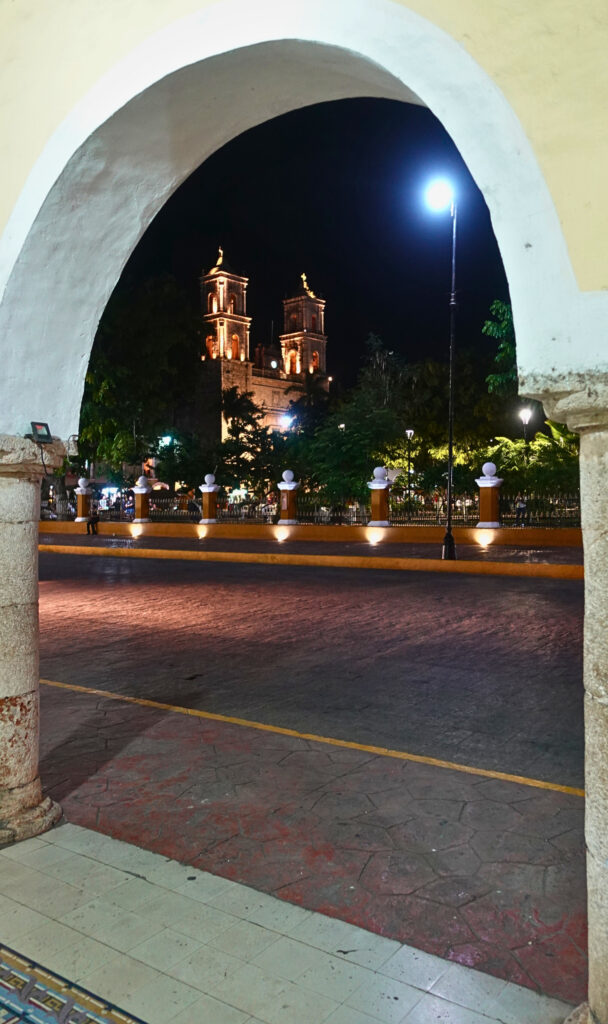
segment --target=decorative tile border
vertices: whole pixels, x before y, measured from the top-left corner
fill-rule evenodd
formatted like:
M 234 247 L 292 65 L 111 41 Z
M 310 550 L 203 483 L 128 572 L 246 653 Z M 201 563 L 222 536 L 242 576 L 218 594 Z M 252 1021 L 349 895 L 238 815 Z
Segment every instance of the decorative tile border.
M 52 973 L 30 959 L 24 957 L 8 947 L 0 945 L 0 1024 L 146 1024 L 139 1019 L 128 1014 L 104 1000 L 75 985 L 58 975 Z

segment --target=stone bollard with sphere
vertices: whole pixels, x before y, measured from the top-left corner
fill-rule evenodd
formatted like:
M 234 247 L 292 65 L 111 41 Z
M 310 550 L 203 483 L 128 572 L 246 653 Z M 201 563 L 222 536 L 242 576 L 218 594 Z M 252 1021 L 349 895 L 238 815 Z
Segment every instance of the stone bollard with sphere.
M 367 485 L 371 492 L 371 518 L 368 526 L 386 527 L 390 525 L 388 517 L 388 497 L 390 486 L 390 482 L 388 478 L 388 470 L 384 467 L 376 467 L 373 472 L 373 480 L 368 482 Z
M 92 493 L 89 487 L 89 480 L 83 477 L 78 479 L 78 487 L 74 490 L 77 497 L 77 512 L 75 522 L 81 523 L 87 521 L 90 515 Z
M 205 476 L 205 483 L 199 486 L 202 496 L 202 517 L 199 522 L 202 524 L 212 524 L 217 522 L 217 497 L 220 487 L 215 482 L 215 477 L 212 473 Z
M 487 461 L 482 468 L 483 476 L 475 480 L 480 490 L 479 499 L 479 521 L 476 528 L 500 528 L 499 513 L 499 494 L 503 479 L 496 476 L 496 465 Z
M 300 483 L 294 481 L 294 473 L 290 470 L 285 470 L 282 475 L 282 481 L 277 484 L 280 494 L 280 517 L 279 522 L 283 525 L 295 525 L 297 522 L 297 500 L 296 491 L 300 487 Z
M 149 499 L 151 488 L 147 478 L 143 475 L 138 478 L 136 485 L 132 489 L 134 493 L 134 523 L 146 523 L 150 521 L 149 514 Z

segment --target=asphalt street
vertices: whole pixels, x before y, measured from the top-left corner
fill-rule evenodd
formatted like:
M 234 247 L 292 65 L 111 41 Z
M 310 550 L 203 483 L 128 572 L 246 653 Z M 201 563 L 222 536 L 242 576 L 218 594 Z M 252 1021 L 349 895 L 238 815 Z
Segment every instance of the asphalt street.
M 573 581 L 249 565 L 93 558 L 41 554 L 41 675 L 47 678 L 257 721 L 310 733 L 401 750 L 486 769 L 518 774 L 570 786 L 583 785 L 582 664 L 583 584 Z

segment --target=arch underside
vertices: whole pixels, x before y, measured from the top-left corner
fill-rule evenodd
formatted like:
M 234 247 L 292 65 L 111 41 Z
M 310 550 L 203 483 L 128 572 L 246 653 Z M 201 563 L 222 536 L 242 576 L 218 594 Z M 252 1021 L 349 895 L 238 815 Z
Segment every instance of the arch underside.
M 509 107 L 479 67 L 447 36 L 403 8 L 386 3 L 403 39 L 399 47 L 385 27 L 380 41 L 360 19 L 358 49 L 330 44 L 327 39 L 273 39 L 210 56 L 167 74 L 127 100 L 82 140 L 53 181 L 37 209 L 35 194 L 28 214 L 26 187 L 18 215 L 32 220 L 16 258 L 12 258 L 0 312 L 4 373 L 0 385 L 0 433 L 24 434 L 32 417 L 48 421 L 54 435 L 66 438 L 77 431 L 83 384 L 97 323 L 125 264 L 153 217 L 183 180 L 212 153 L 246 129 L 287 111 L 322 101 L 367 96 L 427 104 L 438 115 L 460 149 L 488 204 L 510 287 L 517 328 L 520 371 L 532 392 L 540 378 L 580 372 L 574 329 L 581 321 L 582 309 L 555 211 L 531 151 Z M 326 28 L 326 35 L 340 35 L 340 20 Z M 39 189 L 42 172 L 38 167 L 35 183 Z M 7 236 L 15 238 L 15 220 Z

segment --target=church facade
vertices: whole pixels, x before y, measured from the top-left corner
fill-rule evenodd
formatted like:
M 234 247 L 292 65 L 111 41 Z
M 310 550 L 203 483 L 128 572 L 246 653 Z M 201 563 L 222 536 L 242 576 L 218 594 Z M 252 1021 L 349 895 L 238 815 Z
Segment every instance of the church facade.
M 309 286 L 305 274 L 301 274 L 302 284 L 296 294 L 283 300 L 283 332 L 279 338 L 279 348 L 257 345 L 251 358 L 250 343 L 251 317 L 247 312 L 247 294 L 248 278 L 234 272 L 228 265 L 220 248 L 216 265 L 201 275 L 200 282 L 204 343 L 201 355 L 201 370 L 197 419 L 210 440 L 225 439 L 228 426 L 222 414 L 221 405 L 222 391 L 236 386 L 240 392 L 249 392 L 258 406 L 264 410 L 263 425 L 273 429 L 284 429 L 283 417 L 289 412 L 289 406 L 305 392 L 305 375 L 317 373 L 326 377 L 325 300 L 318 297 Z

